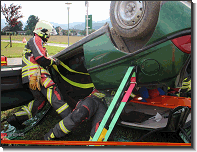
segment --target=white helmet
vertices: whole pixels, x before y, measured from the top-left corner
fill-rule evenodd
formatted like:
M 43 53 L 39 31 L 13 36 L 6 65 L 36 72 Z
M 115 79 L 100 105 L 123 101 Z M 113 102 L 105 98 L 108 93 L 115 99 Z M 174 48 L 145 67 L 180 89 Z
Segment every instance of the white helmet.
M 42 20 L 40 21 L 38 21 L 33 32 L 41 36 L 43 35 L 43 36 L 51 34 L 52 35 L 57 35 L 57 33 L 55 29 L 54 29 L 52 24 L 46 21 Z

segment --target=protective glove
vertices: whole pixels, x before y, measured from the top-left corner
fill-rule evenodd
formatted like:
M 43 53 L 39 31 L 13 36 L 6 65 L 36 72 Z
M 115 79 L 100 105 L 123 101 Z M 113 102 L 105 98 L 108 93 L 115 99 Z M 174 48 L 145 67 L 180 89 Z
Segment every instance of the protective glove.
M 30 77 L 29 84 L 29 88 L 33 90 L 36 90 L 37 86 L 37 82 L 36 84 L 37 77 L 34 75 Z
M 40 68 L 38 68 L 37 71 L 37 78 L 36 85 L 39 91 L 41 91 L 40 84 L 43 86 L 43 81 L 42 81 Z
M 59 60 L 55 58 L 53 60 L 53 64 L 58 65 L 60 64 L 60 60 Z

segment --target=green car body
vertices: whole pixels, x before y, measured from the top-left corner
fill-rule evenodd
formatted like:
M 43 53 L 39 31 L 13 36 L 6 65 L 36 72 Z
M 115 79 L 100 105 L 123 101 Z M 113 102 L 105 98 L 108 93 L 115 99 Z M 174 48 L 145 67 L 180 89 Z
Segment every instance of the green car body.
M 181 71 L 189 61 L 192 55 L 184 53 L 177 48 L 171 41 L 171 39 L 176 37 L 176 34 L 180 35 L 185 34 L 190 34 L 191 26 L 191 9 L 182 3 L 177 1 L 178 2 L 168 2 L 164 4 L 161 8 L 157 25 L 153 34 L 151 38 L 143 48 L 128 54 L 117 49 L 113 44 L 111 40 L 108 32 L 104 33 L 100 36 L 83 45 L 85 59 L 86 63 L 86 67 L 91 75 L 92 80 L 94 84 L 98 89 L 117 88 L 119 85 L 125 73 L 129 66 L 138 66 L 137 77 L 137 82 L 139 86 L 146 85 L 148 86 L 164 84 L 171 87 L 176 87 L 175 80 L 176 82 L 177 77 L 181 72 Z M 100 65 L 105 64 L 104 67 Z M 122 58 L 121 60 L 118 58 Z M 105 63 L 109 62 L 109 64 Z

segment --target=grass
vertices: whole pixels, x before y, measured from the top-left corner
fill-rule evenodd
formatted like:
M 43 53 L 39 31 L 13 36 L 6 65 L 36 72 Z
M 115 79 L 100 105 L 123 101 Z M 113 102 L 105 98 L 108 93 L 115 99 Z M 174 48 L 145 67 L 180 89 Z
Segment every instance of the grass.
M 51 36 L 49 39 L 48 43 L 64 44 L 68 44 L 68 36 L 60 36 L 56 35 L 58 36 Z M 21 41 L 22 41 L 25 36 L 25 38 L 27 41 L 33 36 L 16 35 L 18 36 L 12 36 L 12 40 Z M 84 37 L 82 36 L 69 36 L 69 45 L 70 45 L 78 41 Z M 8 36 L 4 35 L 1 35 L 1 40 L 10 40 L 9 36 L 7 35 Z
M 19 140 L 42 140 L 44 139 L 44 135 L 60 121 L 61 121 L 61 117 L 56 113 L 56 111 L 51 108 L 46 115 L 34 128 L 29 131 L 22 137 L 21 136 Z M 115 132 L 114 137 L 115 141 L 135 141 L 142 136 L 149 132 L 150 131 L 136 129 L 125 127 L 120 125 L 116 125 L 114 128 Z M 57 140 L 64 141 L 88 141 L 91 128 L 91 121 L 84 121 L 84 122 L 74 129 L 72 132 L 65 136 Z M 183 143 L 182 139 L 178 136 L 174 134 L 170 133 L 161 132 L 157 132 L 157 133 L 152 134 L 141 141 L 144 142 L 160 142 L 179 143 Z M 16 145 L 19 146 L 29 146 L 27 145 Z M 16 111 L 12 111 L 9 115 L 14 112 Z
M 12 43 L 12 47 L 11 48 L 8 44 L 10 43 L 6 42 L 1 42 L 1 55 L 3 55 L 9 58 L 10 57 L 22 57 L 23 50 L 25 46 L 25 44 L 21 43 Z
M 22 55 L 24 48 L 26 44 L 22 43 L 12 43 L 12 47 L 8 46 L 6 46 L 10 43 L 8 42 L 1 42 L 1 55 L 3 55 L 9 58 L 17 58 L 22 57 Z M 65 48 L 61 47 L 51 46 L 46 46 L 48 53 L 50 56 L 55 54 L 63 50 Z
M 22 57 L 23 50 L 25 46 L 25 44 L 23 43 L 12 43 L 12 47 L 8 46 L 9 42 L 1 42 L 1 55 L 3 55 L 9 58 L 18 58 Z M 64 44 L 68 44 L 68 36 L 51 36 L 49 39 L 48 43 Z M 65 48 L 61 47 L 51 46 L 46 46 L 49 56 L 54 55 L 59 52 L 63 50 Z M 69 44 L 71 45 L 76 42 L 83 38 L 82 36 L 69 36 Z M 27 41 L 33 36 L 25 36 L 19 35 L 17 36 L 12 36 L 12 40 L 21 41 L 22 41 L 24 37 L 25 37 Z M 8 40 L 10 39 L 9 36 L 3 35 L 1 36 L 1 40 Z

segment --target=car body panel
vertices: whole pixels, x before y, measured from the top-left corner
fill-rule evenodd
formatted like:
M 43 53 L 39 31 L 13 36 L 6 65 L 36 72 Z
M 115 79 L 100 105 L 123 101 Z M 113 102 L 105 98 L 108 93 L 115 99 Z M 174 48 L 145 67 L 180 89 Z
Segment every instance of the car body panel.
M 152 44 L 152 43 L 177 32 L 183 31 L 183 30 L 191 28 L 191 4 L 187 3 L 188 2 L 174 1 L 169 1 L 162 5 L 162 6 L 160 10 L 158 21 L 154 32 L 151 38 L 146 45 Z M 190 6 L 188 6 L 189 4 Z
M 128 54 L 119 50 L 114 46 L 110 36 L 110 31 L 106 31 L 106 33 L 96 39 L 90 41 L 83 45 L 85 59 L 86 63 L 86 67 L 90 74 L 93 82 L 98 89 L 107 89 L 112 87 L 116 89 L 119 85 L 126 71 L 129 66 L 138 66 L 137 81 L 139 85 L 151 85 L 157 84 L 157 86 L 162 83 L 168 86 L 172 87 L 176 87 L 175 84 L 176 79 L 185 63 L 191 56 L 182 52 L 169 40 L 173 38 L 172 35 L 176 36 L 181 36 L 182 32 L 186 31 L 191 28 L 191 14 L 191 10 L 185 5 L 181 2 L 167 2 L 161 6 L 161 10 L 156 28 L 152 36 L 149 41 L 146 45 L 150 49 L 138 50 L 130 54 L 128 58 L 109 64 L 105 64 L 107 63 Z M 161 43 L 157 44 L 152 47 L 150 45 L 154 44 L 167 38 L 168 40 Z M 182 17 L 182 9 L 186 10 L 186 14 L 183 15 L 183 19 L 179 19 Z M 103 64 L 107 65 L 100 67 L 99 66 Z M 172 15 L 174 10 L 176 11 L 172 17 Z M 184 21 L 190 22 L 190 23 L 185 23 Z

